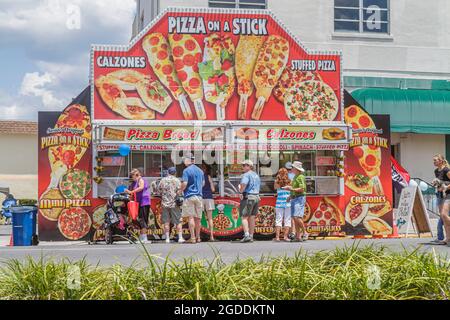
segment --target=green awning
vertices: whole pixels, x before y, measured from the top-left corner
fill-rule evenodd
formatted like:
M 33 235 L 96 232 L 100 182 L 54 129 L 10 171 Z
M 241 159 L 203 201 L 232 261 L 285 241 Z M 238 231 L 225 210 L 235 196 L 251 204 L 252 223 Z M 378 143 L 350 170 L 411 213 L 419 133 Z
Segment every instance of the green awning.
M 390 115 L 391 125 L 391 131 L 405 133 L 450 134 L 450 91 L 442 90 L 392 89 L 394 88 L 365 88 L 352 91 L 351 94 L 366 110 L 369 114 L 386 114 Z

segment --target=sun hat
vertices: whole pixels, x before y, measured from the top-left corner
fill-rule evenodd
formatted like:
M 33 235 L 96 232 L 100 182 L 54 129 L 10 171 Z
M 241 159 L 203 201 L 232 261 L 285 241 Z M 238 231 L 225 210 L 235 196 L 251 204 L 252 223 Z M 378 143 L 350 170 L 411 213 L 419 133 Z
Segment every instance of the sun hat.
M 242 164 L 243 165 L 249 165 L 251 167 L 255 166 L 254 165 L 252 161 L 248 159 L 247 159 L 243 161 Z
M 302 162 L 298 161 L 294 161 L 292 165 L 292 167 L 302 172 L 305 172 L 305 170 L 302 166 Z

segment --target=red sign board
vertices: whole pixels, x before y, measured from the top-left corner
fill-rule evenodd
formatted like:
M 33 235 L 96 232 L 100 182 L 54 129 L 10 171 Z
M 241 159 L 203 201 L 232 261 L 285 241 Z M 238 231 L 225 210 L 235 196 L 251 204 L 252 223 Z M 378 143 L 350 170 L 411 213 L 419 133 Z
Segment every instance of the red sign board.
M 313 52 L 306 49 L 268 12 L 257 14 L 244 10 L 233 11 L 219 10 L 169 9 L 162 17 L 151 24 L 128 46 L 94 46 L 92 51 L 91 78 L 93 101 L 93 121 L 116 120 L 270 120 L 287 121 L 343 121 L 342 110 L 341 56 L 339 52 Z

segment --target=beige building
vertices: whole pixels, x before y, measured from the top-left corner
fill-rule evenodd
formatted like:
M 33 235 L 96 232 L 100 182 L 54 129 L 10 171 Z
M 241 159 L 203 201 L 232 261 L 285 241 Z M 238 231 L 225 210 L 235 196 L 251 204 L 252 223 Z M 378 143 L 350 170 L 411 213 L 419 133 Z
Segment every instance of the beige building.
M 0 159 L 0 187 L 9 187 L 11 193 L 17 198 L 37 199 L 38 181 L 37 175 L 38 173 L 38 166 L 37 151 L 38 141 L 37 122 L 17 121 L 0 121 L 0 149 L 2 155 Z M 4 195 L 0 193 L 0 201 L 4 200 Z

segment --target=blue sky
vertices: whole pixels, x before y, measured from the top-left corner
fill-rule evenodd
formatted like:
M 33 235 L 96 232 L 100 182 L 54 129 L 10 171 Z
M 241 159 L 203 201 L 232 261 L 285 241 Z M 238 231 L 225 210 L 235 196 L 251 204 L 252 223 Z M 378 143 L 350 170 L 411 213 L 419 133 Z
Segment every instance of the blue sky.
M 135 0 L 0 0 L 0 119 L 21 120 L 36 120 L 38 110 L 61 110 L 80 92 L 88 85 L 90 43 L 109 44 L 127 44 L 130 40 L 135 8 Z

